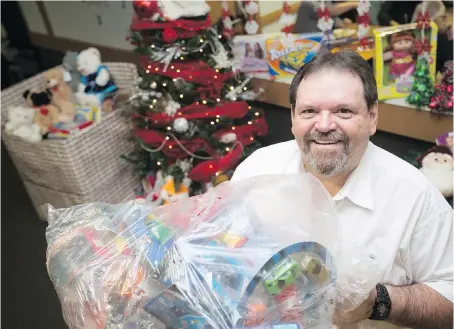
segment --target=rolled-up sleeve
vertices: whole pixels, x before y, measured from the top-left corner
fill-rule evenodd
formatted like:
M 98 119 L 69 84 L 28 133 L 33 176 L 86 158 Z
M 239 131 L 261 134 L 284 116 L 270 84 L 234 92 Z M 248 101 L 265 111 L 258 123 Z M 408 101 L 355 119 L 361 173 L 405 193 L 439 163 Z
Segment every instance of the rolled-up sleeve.
M 410 243 L 411 263 L 411 270 L 414 282 L 422 283 L 430 287 L 452 302 L 453 302 L 453 213 L 452 208 L 441 213 L 435 213 L 426 217 L 424 220 L 417 224 Z

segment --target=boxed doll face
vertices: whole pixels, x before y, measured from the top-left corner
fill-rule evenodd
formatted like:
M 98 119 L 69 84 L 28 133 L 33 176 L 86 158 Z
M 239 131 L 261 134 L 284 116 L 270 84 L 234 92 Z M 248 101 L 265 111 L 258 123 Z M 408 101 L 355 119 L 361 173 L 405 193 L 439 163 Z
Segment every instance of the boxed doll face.
M 418 44 L 422 39 L 421 31 L 417 30 L 417 23 L 413 23 L 394 27 L 379 28 L 374 30 L 375 44 L 375 50 L 374 67 L 379 100 L 394 98 L 401 98 L 405 97 L 410 93 L 414 80 L 413 75 L 415 71 L 418 54 L 417 52 Z M 430 47 L 429 53 L 430 57 L 430 74 L 433 80 L 435 76 L 436 61 L 435 61 L 437 41 L 437 26 L 432 22 L 430 22 L 430 28 L 424 31 L 424 36 L 427 40 Z

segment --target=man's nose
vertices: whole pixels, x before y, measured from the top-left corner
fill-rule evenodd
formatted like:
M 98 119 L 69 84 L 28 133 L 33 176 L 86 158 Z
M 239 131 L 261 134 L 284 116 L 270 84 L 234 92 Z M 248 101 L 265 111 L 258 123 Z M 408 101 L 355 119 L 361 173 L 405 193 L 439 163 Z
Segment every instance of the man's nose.
M 323 133 L 330 132 L 328 131 L 336 130 L 337 126 L 335 121 L 335 117 L 333 115 L 330 111 L 321 111 L 318 116 L 317 121 L 315 124 L 315 128 L 319 131 Z

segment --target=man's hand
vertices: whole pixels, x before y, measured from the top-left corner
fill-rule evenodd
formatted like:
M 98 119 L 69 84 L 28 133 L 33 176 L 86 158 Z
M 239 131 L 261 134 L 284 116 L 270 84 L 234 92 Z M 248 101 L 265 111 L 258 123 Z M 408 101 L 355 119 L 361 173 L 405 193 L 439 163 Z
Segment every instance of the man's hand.
M 373 307 L 375 303 L 376 295 L 376 289 L 374 288 L 370 293 L 368 298 L 357 308 L 355 310 L 347 312 L 336 310 L 333 319 L 334 325 L 352 324 L 366 320 L 371 316 L 373 311 Z

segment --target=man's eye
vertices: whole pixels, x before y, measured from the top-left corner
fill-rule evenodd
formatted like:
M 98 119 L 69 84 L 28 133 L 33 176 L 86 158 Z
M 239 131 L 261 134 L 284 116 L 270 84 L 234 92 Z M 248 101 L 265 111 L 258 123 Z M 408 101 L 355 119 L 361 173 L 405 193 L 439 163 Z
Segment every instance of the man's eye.
M 301 113 L 304 114 L 312 114 L 316 112 L 312 109 L 304 109 L 306 110 L 302 110 Z
M 340 108 L 339 113 L 343 114 L 352 113 L 349 109 L 341 109 Z

